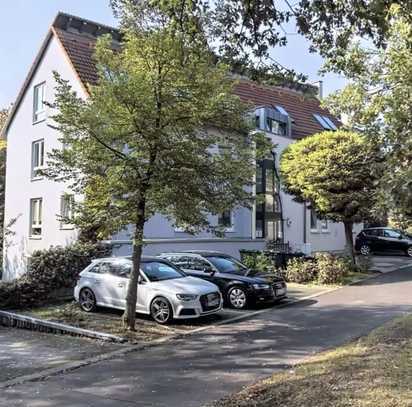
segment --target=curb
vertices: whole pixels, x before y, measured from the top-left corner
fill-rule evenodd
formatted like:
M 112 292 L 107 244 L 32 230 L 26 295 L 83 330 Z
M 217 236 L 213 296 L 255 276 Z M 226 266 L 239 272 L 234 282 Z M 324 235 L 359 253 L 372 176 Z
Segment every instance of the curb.
M 73 326 L 36 318 L 24 315 L 4 311 L 0 311 L 0 325 L 11 327 L 27 329 L 34 331 L 49 332 L 56 334 L 68 334 L 75 336 L 86 337 L 110 342 L 121 343 L 126 342 L 126 339 L 121 337 L 105 333 L 98 332 L 85 329 L 79 328 Z
M 92 357 L 79 362 L 70 363 L 60 367 L 46 369 L 40 372 L 29 375 L 22 376 L 0 383 L 0 390 L 28 382 L 38 381 L 45 378 L 68 372 L 96 363 L 112 359 L 118 356 L 122 356 L 126 354 L 161 345 L 166 343 L 173 339 L 177 339 L 192 335 L 210 329 L 223 325 L 229 324 L 237 321 L 246 320 L 258 315 L 273 311 L 273 309 L 285 308 L 299 303 L 314 298 L 342 289 L 348 286 L 353 286 L 361 284 L 362 282 L 375 279 L 383 275 L 397 271 L 403 268 L 412 267 L 408 265 L 407 267 L 403 266 L 389 272 L 370 276 L 360 280 L 354 281 L 348 284 L 327 289 L 321 292 L 290 301 L 286 303 L 279 303 L 276 307 L 255 311 L 248 314 L 236 316 L 227 320 L 221 321 L 214 324 L 198 328 L 188 331 L 174 334 L 142 344 L 130 346 L 114 351 L 105 354 Z

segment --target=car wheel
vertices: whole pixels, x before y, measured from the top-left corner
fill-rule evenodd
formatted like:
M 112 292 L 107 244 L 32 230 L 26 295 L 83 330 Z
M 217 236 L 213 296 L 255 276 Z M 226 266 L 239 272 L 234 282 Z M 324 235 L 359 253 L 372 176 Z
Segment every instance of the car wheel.
M 228 293 L 228 301 L 230 305 L 231 306 L 236 309 L 245 309 L 247 306 L 247 296 L 245 291 L 242 287 L 235 286 L 230 289 Z
M 408 247 L 406 251 L 406 255 L 409 257 L 412 257 L 412 246 L 411 246 L 409 247 Z
M 79 303 L 82 310 L 86 312 L 91 312 L 95 310 L 96 308 L 96 299 L 94 294 L 92 290 L 88 288 L 84 288 L 80 291 L 79 296 Z
M 150 308 L 150 313 L 152 317 L 157 323 L 162 324 L 166 324 L 170 322 L 173 318 L 173 312 L 172 307 L 170 303 L 166 298 L 162 297 L 157 297 L 153 299 Z
M 363 244 L 360 248 L 360 253 L 365 256 L 372 254 L 371 253 L 370 246 L 366 244 Z

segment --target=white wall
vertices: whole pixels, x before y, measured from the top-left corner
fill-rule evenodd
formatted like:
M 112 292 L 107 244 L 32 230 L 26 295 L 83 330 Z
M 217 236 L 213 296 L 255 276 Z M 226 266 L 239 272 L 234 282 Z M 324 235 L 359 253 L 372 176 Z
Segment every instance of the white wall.
M 9 237 L 5 243 L 4 271 L 3 279 L 12 279 L 24 272 L 28 256 L 36 249 L 42 249 L 58 245 L 65 245 L 77 237 L 74 230 L 60 230 L 60 223 L 56 216 L 60 213 L 60 197 L 66 190 L 64 185 L 45 179 L 31 181 L 31 154 L 32 142 L 39 139 L 44 139 L 46 153 L 59 146 L 57 132 L 50 127 L 51 119 L 33 125 L 33 86 L 42 82 L 46 81 L 46 100 L 52 103 L 55 83 L 53 77 L 53 71 L 58 71 L 63 78 L 69 80 L 72 84 L 74 89 L 83 97 L 85 96 L 80 84 L 54 36 L 50 41 L 42 61 L 39 65 L 15 115 L 7 134 L 7 169 L 6 182 L 5 225 L 13 218 L 18 218 L 12 229 L 14 235 Z M 41 239 L 29 239 L 30 198 L 43 198 L 43 231 Z

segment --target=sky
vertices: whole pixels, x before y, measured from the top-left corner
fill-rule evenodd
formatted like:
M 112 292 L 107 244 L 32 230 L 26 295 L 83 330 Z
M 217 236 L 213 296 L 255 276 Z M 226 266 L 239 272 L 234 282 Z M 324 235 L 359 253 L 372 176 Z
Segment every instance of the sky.
M 0 59 L 0 108 L 7 107 L 14 101 L 46 34 L 49 27 L 58 11 L 62 11 L 108 25 L 117 26 L 116 21 L 109 6 L 109 0 L 16 0 L 10 1 L 0 0 Z M 308 42 L 300 36 L 293 34 L 293 27 L 287 27 L 291 33 L 288 37 L 289 42 L 287 47 L 274 49 L 271 54 L 283 65 L 292 68 L 309 76 L 309 82 L 315 82 L 319 80 L 318 70 L 322 65 L 322 58 L 318 55 L 308 53 Z M 324 84 L 324 95 L 341 88 L 346 84 L 344 78 L 331 74 L 323 78 Z

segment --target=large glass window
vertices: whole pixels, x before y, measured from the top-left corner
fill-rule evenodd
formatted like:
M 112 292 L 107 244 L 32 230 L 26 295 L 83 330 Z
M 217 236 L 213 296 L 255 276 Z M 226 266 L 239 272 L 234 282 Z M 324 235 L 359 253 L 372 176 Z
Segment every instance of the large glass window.
M 44 81 L 43 83 L 39 84 L 34 87 L 33 96 L 33 123 L 41 121 L 45 119 L 45 93 L 46 85 Z
M 256 229 L 255 234 L 257 238 L 265 238 L 269 240 L 275 240 L 283 243 L 283 228 L 282 211 L 280 195 L 280 181 L 275 166 L 275 161 L 267 159 L 258 163 L 256 180 L 259 180 L 260 189 L 256 188 L 258 196 L 259 202 L 256 206 Z
M 227 210 L 218 215 L 218 225 L 227 229 L 232 228 L 232 212 L 229 210 Z
M 70 194 L 65 194 L 61 196 L 60 206 L 61 208 L 60 218 L 61 216 L 61 228 L 72 228 L 72 224 L 71 221 L 73 217 L 74 197 L 74 195 Z

